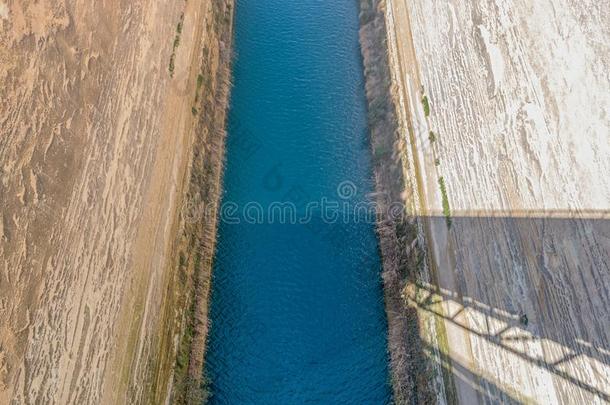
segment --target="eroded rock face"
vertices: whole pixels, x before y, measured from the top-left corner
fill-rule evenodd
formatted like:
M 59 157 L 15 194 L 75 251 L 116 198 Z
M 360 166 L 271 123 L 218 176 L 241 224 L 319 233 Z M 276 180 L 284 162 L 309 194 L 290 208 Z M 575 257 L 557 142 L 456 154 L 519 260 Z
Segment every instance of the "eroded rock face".
M 430 341 L 437 348 L 438 372 L 452 377 L 448 387 L 464 404 L 478 401 L 602 402 L 610 399 L 609 319 L 610 261 L 610 183 L 606 174 L 610 172 L 610 87 L 607 74 L 610 63 L 610 16 L 603 2 L 559 0 L 532 1 L 459 1 L 443 2 L 387 0 L 389 45 L 405 137 L 410 146 L 412 175 L 417 185 L 409 191 L 419 199 L 414 211 L 423 221 L 430 260 L 430 282 L 422 286 L 420 299 L 411 297 L 421 312 L 441 321 L 429 335 L 441 334 L 446 343 Z
M 181 2 L 131 1 L 89 2 L 78 0 L 43 0 L 35 2 L 4 0 L 0 3 L 0 292 L 0 403 L 41 401 L 47 403 L 119 401 L 131 385 L 144 378 L 146 361 L 156 349 L 153 340 L 166 280 L 164 273 L 173 243 L 176 214 L 181 203 L 183 179 L 187 170 L 196 119 L 192 113 L 196 79 L 201 67 L 210 9 L 208 2 Z M 179 46 L 174 45 L 178 22 L 182 21 Z M 168 67 L 173 54 L 175 66 L 171 76 Z

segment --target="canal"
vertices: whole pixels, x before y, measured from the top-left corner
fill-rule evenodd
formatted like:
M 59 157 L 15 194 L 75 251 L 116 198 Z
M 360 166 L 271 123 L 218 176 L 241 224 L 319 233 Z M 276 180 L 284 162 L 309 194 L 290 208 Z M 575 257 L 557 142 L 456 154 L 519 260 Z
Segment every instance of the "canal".
M 232 95 L 229 118 L 223 204 L 212 283 L 211 324 L 205 371 L 211 382 L 213 404 L 389 404 L 391 397 L 388 367 L 387 330 L 380 273 L 381 268 L 374 222 L 353 207 L 367 201 L 367 195 L 373 191 L 372 171 L 366 117 L 363 69 L 358 39 L 358 0 L 237 0 L 235 20 L 235 54 Z

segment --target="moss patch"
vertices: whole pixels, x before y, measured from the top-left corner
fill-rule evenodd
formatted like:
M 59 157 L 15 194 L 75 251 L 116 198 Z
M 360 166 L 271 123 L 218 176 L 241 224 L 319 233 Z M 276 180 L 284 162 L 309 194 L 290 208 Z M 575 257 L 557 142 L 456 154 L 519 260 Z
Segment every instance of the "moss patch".
M 430 114 L 430 106 L 428 98 L 426 95 L 424 95 L 421 100 L 424 109 L 424 113 L 427 118 Z
M 443 213 L 446 219 L 447 227 L 451 229 L 452 222 L 451 215 L 450 206 L 447 194 L 445 182 L 443 177 L 441 176 L 438 180 L 442 198 Z

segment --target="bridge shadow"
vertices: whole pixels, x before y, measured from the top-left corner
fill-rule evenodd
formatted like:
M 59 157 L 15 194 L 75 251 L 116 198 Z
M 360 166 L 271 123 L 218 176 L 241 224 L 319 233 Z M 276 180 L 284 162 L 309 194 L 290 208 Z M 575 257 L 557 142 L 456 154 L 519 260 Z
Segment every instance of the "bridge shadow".
M 473 369 L 465 365 L 460 361 L 444 353 L 435 353 L 432 346 L 424 344 L 423 350 L 427 355 L 430 361 L 437 362 L 444 372 L 452 376 L 454 384 L 459 384 L 463 386 L 467 386 L 475 392 L 480 402 L 488 404 L 502 404 L 513 405 L 536 402 L 531 398 L 527 398 L 517 392 L 511 392 L 507 387 L 501 387 L 490 379 L 484 377 L 475 373 Z M 448 400 L 448 403 L 457 402 L 457 397 L 455 401 Z
M 432 276 L 431 282 L 418 280 L 416 293 L 404 291 L 403 296 L 409 306 L 417 308 L 422 319 L 438 319 L 442 327 L 435 329 L 445 334 L 446 343 L 424 342 L 424 350 L 435 363 L 452 377 L 459 398 L 464 399 L 473 394 L 483 403 L 557 402 L 566 403 L 598 403 L 610 401 L 610 221 L 604 212 L 567 218 L 567 213 L 555 212 L 547 217 L 529 217 L 528 213 L 512 216 L 487 216 L 479 215 L 452 217 L 450 227 L 443 216 L 423 217 L 428 231 L 428 261 Z

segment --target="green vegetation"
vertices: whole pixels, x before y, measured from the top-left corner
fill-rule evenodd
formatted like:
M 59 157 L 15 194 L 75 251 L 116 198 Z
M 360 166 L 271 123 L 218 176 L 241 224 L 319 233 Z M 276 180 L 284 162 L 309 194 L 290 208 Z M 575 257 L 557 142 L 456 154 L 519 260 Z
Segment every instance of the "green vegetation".
M 184 18 L 184 13 L 181 13 L 180 20 L 177 25 L 176 29 L 176 33 L 173 44 L 173 48 L 172 53 L 170 57 L 169 68 L 170 77 L 172 77 L 175 69 L 175 62 L 176 50 L 180 43 L 180 39 L 182 31 Z
M 525 313 L 522 313 L 519 318 L 521 324 L 525 326 L 527 326 L 529 322 L 528 317 Z
M 435 160 L 435 166 L 440 166 L 440 160 L 441 159 L 437 158 Z
M 174 60 L 175 58 L 175 54 L 172 54 L 171 58 L 170 59 L 169 68 L 170 76 L 173 77 L 173 73 L 175 68 L 175 64 Z
M 377 146 L 376 148 L 375 146 L 374 152 L 375 158 L 380 158 L 386 156 L 386 155 L 391 152 L 384 146 Z
M 436 140 L 436 136 L 434 132 L 432 131 L 430 131 L 429 134 L 429 139 L 430 143 L 434 143 Z
M 190 305 L 184 319 L 186 322 L 182 337 L 178 349 L 174 371 L 174 381 L 176 385 L 173 390 L 176 396 L 174 399 L 174 404 L 204 404 L 210 396 L 209 381 L 204 375 L 199 385 L 195 379 L 190 376 L 188 371 L 190 359 L 192 341 L 195 334 L 195 300 L 191 300 Z M 181 251 L 180 256 L 181 269 L 180 271 L 182 283 L 191 283 L 194 281 L 186 273 L 187 259 Z M 201 253 L 195 253 L 194 264 L 194 269 L 198 269 L 201 264 Z
M 187 264 L 178 272 L 180 283 L 176 290 L 181 294 L 182 302 L 176 306 L 177 316 L 174 330 L 181 332 L 173 367 L 172 403 L 176 405 L 205 404 L 210 396 L 209 382 L 203 370 L 206 343 L 211 270 L 217 221 L 215 210 L 202 221 L 181 221 L 180 252 L 184 252 L 185 259 L 178 258 L 176 262 Z M 201 118 L 197 118 L 196 139 L 193 145 L 190 178 L 184 201 L 201 202 L 207 206 L 216 206 L 220 202 L 222 166 L 226 131 L 224 130 L 230 84 L 230 67 L 232 52 L 230 44 L 231 24 L 221 24 L 231 0 L 212 1 L 212 16 L 206 20 L 216 28 L 207 27 L 213 52 L 205 46 L 202 51 L 204 58 L 196 79 L 196 92 L 191 110 L 194 115 L 202 110 Z M 175 30 L 178 35 L 181 27 Z
M 450 207 L 446 189 L 446 185 L 445 184 L 444 179 L 441 175 L 438 180 L 439 185 L 442 197 L 443 214 L 445 216 L 448 228 L 451 228 L 452 221 Z
M 425 95 L 424 94 L 421 100 L 424 110 L 425 115 L 427 118 L 430 114 L 430 107 L 428 97 Z
M 196 88 L 195 100 L 195 104 L 198 102 L 199 98 L 199 93 L 204 80 L 204 76 L 200 73 L 199 75 L 198 73 Z
M 174 380 L 185 385 L 188 375 L 188 368 L 191 344 L 194 332 L 193 324 L 194 310 L 194 301 L 192 301 L 185 318 L 186 324 L 176 358 L 176 363 L 174 371 Z M 176 392 L 183 393 L 187 391 L 180 389 L 185 387 L 178 386 Z M 184 269 L 181 272 L 185 281 L 188 279 Z M 199 263 L 199 253 L 195 260 Z
M 186 392 L 185 403 L 195 405 L 204 404 L 208 403 L 209 398 L 211 394 L 208 387 L 209 384 L 207 378 L 203 377 L 203 380 L 201 384 L 198 384 L 197 381 L 189 377 L 186 382 Z

